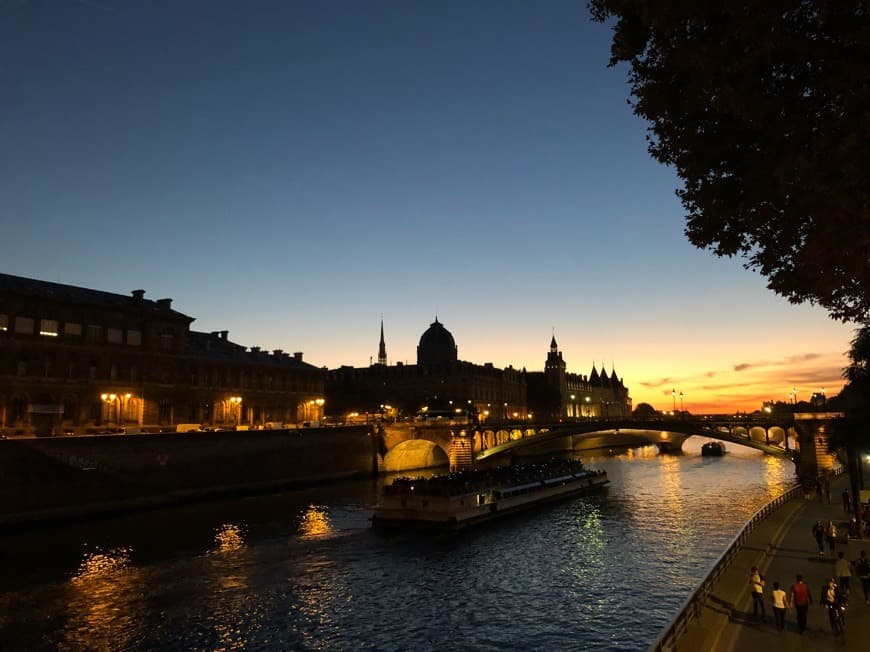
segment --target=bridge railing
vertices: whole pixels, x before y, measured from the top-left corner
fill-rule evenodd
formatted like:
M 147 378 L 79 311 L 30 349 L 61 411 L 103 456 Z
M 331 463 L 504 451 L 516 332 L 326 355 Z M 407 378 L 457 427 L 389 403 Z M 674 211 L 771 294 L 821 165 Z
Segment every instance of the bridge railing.
M 725 551 L 718 559 L 710 572 L 694 592 L 685 602 L 676 616 L 650 648 L 650 652 L 658 652 L 675 649 L 678 640 L 687 630 L 691 622 L 700 616 L 703 608 L 715 584 L 726 571 L 746 541 L 749 535 L 759 523 L 785 503 L 802 494 L 802 487 L 797 485 L 764 506 L 755 513 L 739 532 Z

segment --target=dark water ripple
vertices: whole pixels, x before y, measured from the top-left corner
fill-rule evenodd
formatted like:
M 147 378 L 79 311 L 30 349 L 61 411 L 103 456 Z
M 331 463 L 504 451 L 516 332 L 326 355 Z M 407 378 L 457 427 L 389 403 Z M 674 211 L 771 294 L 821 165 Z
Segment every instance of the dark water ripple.
M 383 535 L 367 528 L 377 485 L 361 483 L 209 505 L 200 505 L 6 537 L 0 547 L 6 572 L 0 582 L 0 648 L 30 650 L 493 650 L 643 650 L 649 646 L 750 515 L 764 503 L 783 491 L 794 475 L 790 463 L 736 451 L 719 460 L 699 457 L 700 442 L 688 441 L 683 456 L 655 456 L 652 448 L 589 461 L 607 470 L 613 485 L 605 492 L 546 507 L 457 535 Z

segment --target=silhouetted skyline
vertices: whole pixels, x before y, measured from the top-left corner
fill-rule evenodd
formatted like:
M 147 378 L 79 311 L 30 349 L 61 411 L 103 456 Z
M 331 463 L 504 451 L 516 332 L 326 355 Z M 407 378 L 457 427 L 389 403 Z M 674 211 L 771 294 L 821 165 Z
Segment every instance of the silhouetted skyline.
M 305 359 L 322 366 L 364 365 L 378 353 L 381 314 L 389 363 L 414 360 L 417 340 L 436 315 L 455 336 L 461 359 L 541 370 L 553 329 L 570 371 L 587 374 L 593 364 L 617 369 L 638 402 L 670 409 L 674 388 L 690 410 L 757 409 L 763 400 L 787 400 L 792 386 L 803 400 L 823 386 L 833 395 L 838 389 L 852 330 L 812 306 L 792 306 L 767 290 L 762 277 L 692 247 L 685 239 L 674 173 L 649 159 L 644 124 L 631 114 L 624 68 L 608 69 L 610 31 L 590 22 L 583 2 L 289 2 L 0 1 L 0 272 L 122 293 L 144 287 L 149 298 L 172 297 L 176 308 L 195 317 L 195 330 L 227 330 L 242 345 L 305 351 Z

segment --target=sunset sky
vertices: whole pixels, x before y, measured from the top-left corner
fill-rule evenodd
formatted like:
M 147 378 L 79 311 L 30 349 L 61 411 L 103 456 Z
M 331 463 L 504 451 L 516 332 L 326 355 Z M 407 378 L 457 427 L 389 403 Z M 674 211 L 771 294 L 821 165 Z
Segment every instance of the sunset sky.
M 735 259 L 718 259 L 686 242 L 675 174 L 652 160 L 646 151 L 645 126 L 627 106 L 626 69 L 608 67 L 610 29 L 591 22 L 583 1 L 338 1 L 0 0 L 0 272 L 122 293 L 143 287 L 148 298 L 172 297 L 174 308 L 196 318 L 193 329 L 226 330 L 237 344 L 302 352 L 318 366 L 367 365 L 376 352 L 383 315 L 389 361 L 415 362 L 418 338 L 436 316 L 454 334 L 462 360 L 541 370 L 554 332 L 571 372 L 614 367 L 635 400 L 670 410 L 672 389 L 684 394 L 684 407 L 694 412 L 757 410 L 763 400 L 786 400 L 794 387 L 800 401 L 824 386 L 829 396 L 838 391 L 853 328 L 831 321 L 819 307 L 789 305 Z

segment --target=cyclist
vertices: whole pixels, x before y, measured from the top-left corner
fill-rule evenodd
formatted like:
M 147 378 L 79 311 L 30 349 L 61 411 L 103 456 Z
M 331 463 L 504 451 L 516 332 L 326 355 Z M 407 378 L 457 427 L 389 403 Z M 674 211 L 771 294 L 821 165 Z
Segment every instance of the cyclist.
M 833 577 L 823 586 L 820 601 L 821 605 L 827 609 L 829 620 L 832 630 L 836 634 L 842 634 L 844 627 L 843 611 L 845 607 L 845 598 Z

